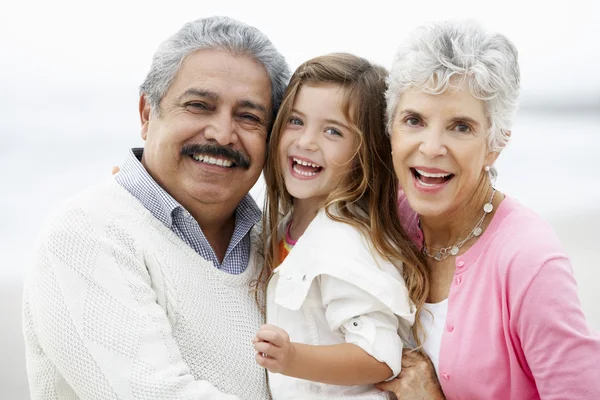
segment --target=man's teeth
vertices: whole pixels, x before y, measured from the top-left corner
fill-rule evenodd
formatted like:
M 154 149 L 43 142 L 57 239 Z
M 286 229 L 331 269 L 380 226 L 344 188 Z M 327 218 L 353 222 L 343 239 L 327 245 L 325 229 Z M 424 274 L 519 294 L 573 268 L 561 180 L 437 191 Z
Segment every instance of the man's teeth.
M 197 161 L 208 164 L 212 165 L 216 165 L 226 167 L 230 167 L 233 165 L 233 161 L 213 157 L 206 155 L 198 154 L 194 154 L 192 157 Z
M 293 161 L 298 164 L 305 166 L 308 166 L 316 168 L 320 168 L 320 166 L 316 164 L 312 163 L 297 159 L 298 158 L 293 158 Z
M 450 173 L 429 173 L 424 171 L 418 170 L 420 169 L 415 169 L 419 175 L 421 175 L 425 177 L 434 178 L 445 178 L 450 176 L 452 174 Z
M 293 168 L 294 172 L 295 172 L 300 175 L 304 176 L 309 177 L 313 176 L 317 174 L 317 172 L 312 172 L 302 171 L 298 169 L 296 165 L 294 165 Z

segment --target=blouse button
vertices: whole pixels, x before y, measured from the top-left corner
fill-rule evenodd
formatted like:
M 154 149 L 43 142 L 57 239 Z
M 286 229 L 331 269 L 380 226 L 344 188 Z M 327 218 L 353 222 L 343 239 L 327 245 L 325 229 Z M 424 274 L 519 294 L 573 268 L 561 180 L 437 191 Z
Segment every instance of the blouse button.
M 447 327 L 448 332 L 453 332 L 454 328 L 454 325 L 450 324 L 448 324 Z
M 458 268 L 462 268 L 465 264 L 466 263 L 462 260 L 458 260 L 456 264 L 456 265 Z
M 350 323 L 352 330 L 360 330 L 362 326 L 362 323 L 359 318 L 355 317 L 350 320 Z
M 455 281 L 456 285 L 458 285 L 462 283 L 462 277 L 458 276 L 460 277 L 456 277 Z
M 450 378 L 450 376 L 448 374 L 444 373 L 440 375 L 442 376 L 441 377 L 445 380 L 449 380 Z

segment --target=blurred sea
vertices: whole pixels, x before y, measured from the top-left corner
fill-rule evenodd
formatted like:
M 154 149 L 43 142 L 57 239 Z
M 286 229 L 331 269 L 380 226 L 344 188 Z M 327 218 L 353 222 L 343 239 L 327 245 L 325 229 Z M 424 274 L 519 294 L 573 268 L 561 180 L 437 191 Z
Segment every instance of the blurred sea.
M 121 163 L 129 148 L 143 145 L 136 129 L 123 132 L 99 133 L 109 127 L 132 126 L 131 120 L 121 125 L 117 122 L 99 121 L 95 128 L 87 133 L 78 133 L 75 127 L 87 124 L 85 120 L 67 122 L 61 134 L 43 129 L 47 120 L 28 121 L 29 126 L 41 127 L 30 132 L 10 132 L 0 121 L 0 174 L 2 185 L 0 200 L 0 254 L 4 255 L 0 267 L 0 288 L 4 288 L 0 299 L 8 308 L 2 323 L 4 327 L 0 339 L 7 350 L 2 352 L 5 356 L 0 363 L 0 393 L 2 398 L 26 398 L 26 383 L 20 323 L 20 287 L 24 273 L 29 264 L 35 239 L 44 218 L 59 202 L 110 176 L 112 166 Z M 510 145 L 504 150 L 497 164 L 499 174 L 497 187 L 539 213 L 552 223 L 572 257 L 584 309 L 594 329 L 600 329 L 600 271 L 596 249 L 600 240 L 600 174 L 598 165 L 600 144 L 600 111 L 583 113 L 559 112 L 523 112 L 517 116 Z M 264 184 L 260 180 L 252 192 L 262 206 Z M 48 126 L 61 127 L 58 115 L 69 115 L 58 113 L 48 113 L 43 117 L 56 119 Z

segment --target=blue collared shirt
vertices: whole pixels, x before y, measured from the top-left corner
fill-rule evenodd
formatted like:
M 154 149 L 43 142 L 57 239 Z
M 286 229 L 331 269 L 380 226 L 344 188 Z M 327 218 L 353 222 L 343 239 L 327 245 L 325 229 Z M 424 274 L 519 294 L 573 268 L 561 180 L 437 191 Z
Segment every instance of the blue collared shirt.
M 252 228 L 261 218 L 261 211 L 249 194 L 244 197 L 238 206 L 235 213 L 235 228 L 229 245 L 222 263 L 220 263 L 215 253 L 196 220 L 170 195 L 153 179 L 141 163 L 143 148 L 132 148 L 115 179 L 118 182 L 143 204 L 152 214 L 169 228 L 179 237 L 205 259 L 213 262 L 216 267 L 231 274 L 241 274 L 246 268 L 250 258 L 250 232 Z

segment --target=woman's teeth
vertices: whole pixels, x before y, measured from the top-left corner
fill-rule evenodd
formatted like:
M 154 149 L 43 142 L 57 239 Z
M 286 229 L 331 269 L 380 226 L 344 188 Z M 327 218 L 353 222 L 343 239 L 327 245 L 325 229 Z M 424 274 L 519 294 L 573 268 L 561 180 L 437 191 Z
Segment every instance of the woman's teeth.
M 427 187 L 433 187 L 437 185 L 442 184 L 450 180 L 455 174 L 442 172 L 440 173 L 435 173 L 423 171 L 414 167 L 412 170 L 414 176 L 422 186 Z
M 453 174 L 450 173 L 429 173 L 424 171 L 418 170 L 420 169 L 415 169 L 416 172 L 420 175 L 425 177 L 434 178 L 446 178 Z

